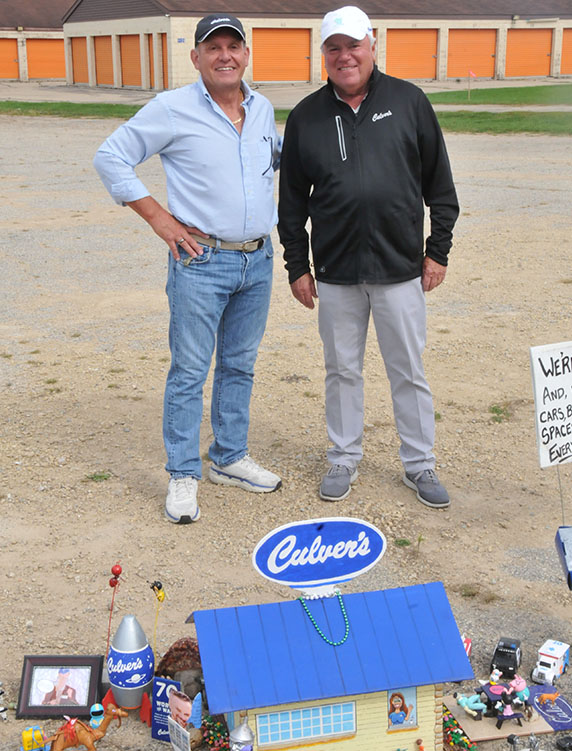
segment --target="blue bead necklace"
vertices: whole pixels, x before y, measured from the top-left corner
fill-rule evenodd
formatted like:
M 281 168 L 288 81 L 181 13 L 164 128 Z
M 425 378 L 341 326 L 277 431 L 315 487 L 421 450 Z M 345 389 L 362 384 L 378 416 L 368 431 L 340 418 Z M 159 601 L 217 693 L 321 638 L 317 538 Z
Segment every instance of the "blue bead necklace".
M 349 635 L 349 622 L 346 610 L 342 599 L 341 592 L 336 593 L 339 602 L 345 625 L 345 634 L 341 640 L 334 642 L 325 635 L 318 625 L 315 619 L 311 613 L 302 595 L 298 598 L 316 631 L 325 642 L 334 647 L 342 645 L 347 639 Z

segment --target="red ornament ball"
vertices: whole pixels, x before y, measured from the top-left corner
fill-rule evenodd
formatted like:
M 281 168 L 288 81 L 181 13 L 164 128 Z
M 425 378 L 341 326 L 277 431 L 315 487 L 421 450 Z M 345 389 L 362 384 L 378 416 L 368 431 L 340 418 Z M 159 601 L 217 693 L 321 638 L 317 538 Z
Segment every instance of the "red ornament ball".
M 111 577 L 109 581 L 109 584 L 112 588 L 117 586 L 119 584 L 119 580 L 115 577 Z
M 115 564 L 111 569 L 111 573 L 116 577 L 120 576 L 122 572 L 122 568 L 119 564 Z

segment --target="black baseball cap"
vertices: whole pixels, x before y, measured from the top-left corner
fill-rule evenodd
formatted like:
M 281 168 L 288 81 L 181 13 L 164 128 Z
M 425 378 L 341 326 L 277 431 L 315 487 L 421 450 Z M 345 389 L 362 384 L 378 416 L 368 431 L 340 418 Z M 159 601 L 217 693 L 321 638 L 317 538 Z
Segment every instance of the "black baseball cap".
M 228 28 L 233 30 L 239 34 L 243 41 L 246 41 L 244 29 L 241 22 L 234 16 L 226 14 L 210 14 L 199 21 L 196 28 L 195 37 L 195 46 L 202 42 L 213 32 L 222 28 Z

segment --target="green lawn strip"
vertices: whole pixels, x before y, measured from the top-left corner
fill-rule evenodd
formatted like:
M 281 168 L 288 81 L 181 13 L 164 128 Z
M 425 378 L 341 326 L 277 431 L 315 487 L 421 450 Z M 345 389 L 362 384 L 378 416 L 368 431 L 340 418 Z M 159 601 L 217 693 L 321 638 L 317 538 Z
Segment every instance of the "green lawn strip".
M 142 107 L 137 105 L 129 105 L 106 103 L 44 102 L 0 101 L 0 114 L 35 116 L 51 116 L 77 118 L 87 117 L 92 118 L 115 118 L 126 119 L 134 115 Z
M 572 118 L 569 113 L 561 112 L 529 112 L 525 111 L 496 113 L 467 111 L 441 112 L 436 113 L 442 129 L 451 132 L 483 133 L 496 134 L 527 133 L 557 135 L 572 135 Z
M 569 113 L 553 112 L 529 112 L 525 111 L 496 113 L 465 111 L 437 112 L 439 120 L 445 130 L 459 132 L 492 133 L 541 133 L 561 135 L 572 135 L 572 118 Z M 108 118 L 127 119 L 139 110 L 141 106 L 103 103 L 35 102 L 0 101 L 0 114 L 36 116 L 46 115 L 50 116 L 80 118 Z M 287 109 L 275 109 L 275 115 L 277 123 L 284 123 L 289 113 Z
M 428 94 L 429 100 L 434 104 L 492 104 L 514 106 L 528 106 L 572 105 L 572 84 L 559 84 L 543 86 L 487 88 L 471 89 L 469 99 L 467 89 L 455 91 L 432 93 Z

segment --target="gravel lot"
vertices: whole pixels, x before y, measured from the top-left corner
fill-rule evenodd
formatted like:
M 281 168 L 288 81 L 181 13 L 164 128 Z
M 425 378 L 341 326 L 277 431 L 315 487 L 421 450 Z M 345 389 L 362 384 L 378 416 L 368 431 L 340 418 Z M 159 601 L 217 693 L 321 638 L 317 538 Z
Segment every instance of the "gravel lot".
M 316 489 L 324 467 L 323 370 L 315 313 L 303 309 L 290 295 L 277 241 L 274 291 L 269 324 L 259 355 L 252 409 L 251 454 L 283 477 L 284 489 L 264 498 L 200 483 L 202 521 L 188 528 L 169 524 L 162 518 L 166 479 L 160 429 L 163 384 L 168 365 L 165 247 L 134 214 L 111 203 L 90 164 L 95 148 L 117 124 L 112 121 L 0 117 L 3 149 L 0 224 L 1 284 L 0 407 L 1 586 L 3 654 L 0 672 L 8 701 L 16 701 L 24 654 L 102 654 L 105 650 L 111 591 L 108 582 L 111 567 L 118 559 L 126 572 L 116 600 L 113 629 L 125 613 L 135 613 L 150 639 L 153 633 L 156 603 L 148 582 L 161 578 L 169 595 L 158 621 L 157 651 L 162 652 L 176 639 L 193 632 L 183 621 L 194 609 L 270 601 L 293 596 L 258 576 L 250 565 L 250 552 L 263 534 L 288 521 L 336 514 L 354 516 L 376 523 L 388 538 L 388 552 L 378 566 L 346 588 L 354 591 L 444 580 L 460 629 L 472 637 L 476 677 L 485 677 L 495 642 L 501 634 L 522 639 L 526 673 L 532 666 L 536 649 L 549 636 L 572 643 L 571 601 L 552 542 L 559 523 L 572 521 L 571 465 L 561 466 L 562 506 L 556 469 L 538 468 L 528 347 L 571 339 L 572 243 L 571 236 L 572 138 L 533 136 L 448 135 L 447 140 L 462 207 L 446 283 L 429 296 L 429 340 L 425 363 L 439 416 L 437 438 L 438 469 L 453 498 L 449 511 L 428 511 L 401 482 L 396 440 L 385 374 L 372 336 L 366 358 L 366 443 L 360 478 L 348 500 L 333 507 L 318 500 Z M 127 751 L 160 749 L 134 715 L 120 730 L 110 732 L 100 747 Z M 26 721 L 0 722 L 0 751 L 17 748 Z M 154 158 L 139 172 L 157 198 L 164 194 L 159 162 Z M 558 688 L 572 700 L 572 680 L 565 676 Z M 495 423 L 489 409 L 500 405 L 507 417 Z M 202 438 L 205 453 L 211 438 L 206 418 Z M 542 737 L 542 749 L 554 748 L 555 735 Z M 96 483 L 94 473 L 109 473 L 109 479 Z M 59 722 L 44 723 L 52 731 Z

